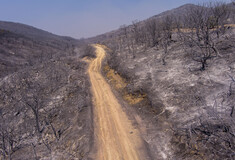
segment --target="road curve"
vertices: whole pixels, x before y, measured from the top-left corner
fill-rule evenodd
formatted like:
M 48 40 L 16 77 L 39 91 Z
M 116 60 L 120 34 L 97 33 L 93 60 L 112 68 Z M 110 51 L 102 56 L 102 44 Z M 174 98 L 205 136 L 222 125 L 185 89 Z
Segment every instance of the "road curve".
M 103 46 L 99 45 L 95 45 L 97 58 L 91 61 L 89 65 L 88 74 L 89 74 L 92 87 L 93 98 L 94 108 L 94 125 L 96 153 L 95 159 L 100 160 L 141 160 L 145 159 L 143 155 L 142 149 L 143 147 L 141 138 L 140 138 L 138 130 L 133 127 L 132 124 L 123 110 L 121 106 L 116 98 L 112 92 L 110 86 L 103 77 L 101 73 L 102 60 L 104 59 L 106 53 Z

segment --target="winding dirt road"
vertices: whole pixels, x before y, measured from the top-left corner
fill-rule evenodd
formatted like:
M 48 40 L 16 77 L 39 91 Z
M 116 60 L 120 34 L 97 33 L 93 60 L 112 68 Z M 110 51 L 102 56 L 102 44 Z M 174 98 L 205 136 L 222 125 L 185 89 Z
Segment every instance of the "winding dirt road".
M 92 86 L 93 99 L 95 104 L 94 111 L 95 140 L 95 144 L 97 152 L 95 159 L 102 160 L 141 160 L 148 159 L 144 156 L 143 145 L 138 130 L 133 127 L 132 124 L 123 110 L 121 106 L 116 98 L 112 92 L 110 86 L 106 81 L 101 74 L 101 70 L 102 62 L 106 54 L 103 46 L 99 45 L 93 45 L 96 49 L 97 58 L 91 61 L 89 67 L 88 74 L 89 72 L 90 79 Z

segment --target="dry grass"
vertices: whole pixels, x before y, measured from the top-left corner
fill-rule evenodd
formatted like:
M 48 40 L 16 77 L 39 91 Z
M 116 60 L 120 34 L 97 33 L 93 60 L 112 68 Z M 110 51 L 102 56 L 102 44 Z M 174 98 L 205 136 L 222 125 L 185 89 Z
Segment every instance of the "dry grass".
M 114 71 L 116 70 L 111 69 L 107 64 L 104 68 L 104 70 L 106 74 L 106 76 L 114 87 L 116 88 L 114 89 L 120 90 L 124 89 L 127 85 L 127 83 L 126 83 L 124 78 L 122 78 L 119 74 Z
M 113 69 L 111 69 L 107 64 L 104 68 L 105 75 L 108 80 L 115 89 L 121 92 L 124 100 L 128 102 L 128 104 L 133 105 L 137 104 L 141 102 L 145 99 L 147 95 L 146 94 L 136 93 L 129 93 L 126 88 L 128 84 L 127 80 L 126 80 Z
M 123 97 L 128 103 L 132 105 L 137 104 L 144 100 L 146 98 L 146 94 L 139 94 L 141 93 L 137 94 L 131 94 L 125 93 L 123 96 Z

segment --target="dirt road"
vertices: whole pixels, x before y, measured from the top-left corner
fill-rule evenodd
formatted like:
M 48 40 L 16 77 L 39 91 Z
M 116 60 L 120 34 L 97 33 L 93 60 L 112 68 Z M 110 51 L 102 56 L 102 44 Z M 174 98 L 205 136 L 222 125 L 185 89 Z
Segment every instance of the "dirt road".
M 97 153 L 94 159 L 103 160 L 144 160 L 148 158 L 144 154 L 142 142 L 138 130 L 133 127 L 130 121 L 127 117 L 121 106 L 116 98 L 112 92 L 110 86 L 106 81 L 101 74 L 101 69 L 102 61 L 105 56 L 105 51 L 101 45 L 95 45 L 96 50 L 97 58 L 91 61 L 89 67 L 88 74 L 89 72 L 90 80 L 92 85 L 92 89 L 95 107 L 94 108 L 94 115 L 95 137 L 95 141 Z

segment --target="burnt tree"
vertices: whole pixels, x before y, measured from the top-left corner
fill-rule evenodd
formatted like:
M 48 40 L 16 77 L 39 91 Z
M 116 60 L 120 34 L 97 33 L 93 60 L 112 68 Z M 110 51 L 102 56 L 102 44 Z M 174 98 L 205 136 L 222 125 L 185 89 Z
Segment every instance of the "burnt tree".
M 179 29 L 179 34 L 186 47 L 190 51 L 188 51 L 194 61 L 201 63 L 201 68 L 200 68 L 202 71 L 206 69 L 207 63 L 208 60 L 219 55 L 219 49 L 218 51 L 217 46 L 219 35 L 220 34 L 224 34 L 226 29 L 225 26 L 222 33 L 221 30 L 221 26 L 224 26 L 225 24 L 227 15 L 229 11 L 223 9 L 223 4 L 219 5 L 217 4 L 211 3 L 207 5 L 203 5 L 196 7 L 191 7 L 187 14 L 184 18 L 184 24 L 183 28 Z M 221 11 L 216 11 L 221 9 L 217 9 L 222 7 Z

